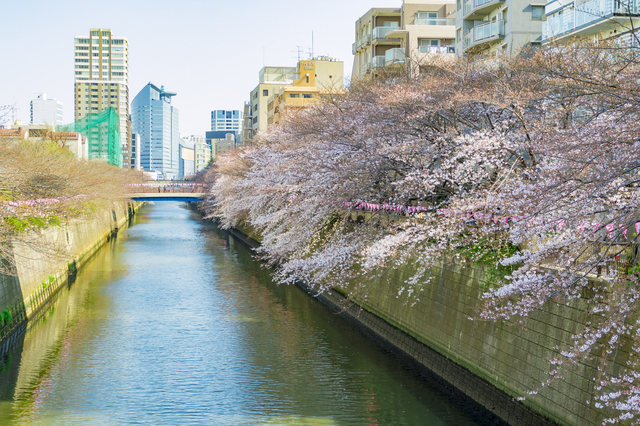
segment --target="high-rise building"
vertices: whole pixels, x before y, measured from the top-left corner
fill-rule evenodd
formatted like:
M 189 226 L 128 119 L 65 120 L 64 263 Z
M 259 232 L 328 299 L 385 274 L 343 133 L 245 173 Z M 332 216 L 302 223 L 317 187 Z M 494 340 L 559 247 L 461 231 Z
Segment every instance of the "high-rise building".
M 132 102 L 131 109 L 131 122 L 132 132 L 140 135 L 140 164 L 143 170 L 156 172 L 162 174 L 164 179 L 177 179 L 179 171 L 179 145 L 181 140 L 179 134 L 179 110 L 171 105 L 171 99 L 176 93 L 166 92 L 163 85 L 159 88 L 149 82 L 136 96 Z
M 399 65 L 408 66 L 412 74 L 418 74 L 421 63 L 437 54 L 439 58 L 455 54 L 455 7 L 454 0 L 404 0 L 401 8 L 372 8 L 357 21 L 355 27 L 355 41 L 352 46 L 354 57 L 352 77 L 357 78 L 367 75 L 375 75 L 378 70 L 385 67 Z
M 211 131 L 227 131 L 225 130 L 240 132 L 242 128 L 242 124 L 243 120 L 242 111 L 236 110 L 215 110 L 211 112 Z
M 122 162 L 123 167 L 127 168 L 131 167 L 128 155 L 129 151 L 128 147 L 130 138 L 128 74 L 128 39 L 113 37 L 110 29 L 91 29 L 89 37 L 76 36 L 74 40 L 75 54 L 75 117 L 77 121 L 85 117 L 89 114 L 94 114 L 112 107 L 118 115 L 119 123 L 120 144 L 124 154 Z M 100 134 L 88 134 L 89 143 L 93 144 Z
M 37 97 L 31 101 L 31 124 L 34 125 L 42 125 L 40 124 L 58 126 L 63 124 L 63 105 L 55 99 L 48 99 L 46 93 L 42 93 L 35 96 Z

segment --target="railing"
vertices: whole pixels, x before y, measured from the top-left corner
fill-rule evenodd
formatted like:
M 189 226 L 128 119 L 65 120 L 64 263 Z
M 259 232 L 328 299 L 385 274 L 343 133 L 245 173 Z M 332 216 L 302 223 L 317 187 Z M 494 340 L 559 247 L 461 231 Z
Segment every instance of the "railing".
M 473 9 L 473 1 L 471 0 L 465 0 L 463 4 L 463 16 L 465 16 L 469 14 Z
M 404 48 L 393 48 L 385 51 L 385 65 L 398 64 L 404 64 L 406 56 Z
M 386 60 L 385 56 L 375 56 L 373 57 L 372 66 L 374 68 L 381 68 L 386 66 Z
M 414 25 L 421 25 L 438 26 L 455 25 L 455 18 L 416 18 L 414 21 Z
M 367 62 L 367 63 L 362 64 L 361 69 L 361 74 L 366 74 L 371 72 L 371 64 Z
M 354 54 L 365 46 L 367 46 L 371 44 L 371 35 L 367 34 L 356 41 L 352 46 L 352 53 L 355 53 Z
M 455 53 L 455 47 L 453 46 L 420 46 L 419 51 L 420 53 L 424 53 L 443 54 Z
M 377 27 L 373 29 L 373 39 L 376 40 L 381 39 L 385 39 L 386 35 L 390 32 L 394 30 L 400 30 L 399 26 L 395 26 L 397 27 Z
M 193 183 L 164 183 L 160 182 L 158 183 L 151 183 L 128 185 L 127 192 L 131 194 L 144 193 L 201 193 L 205 191 L 205 185 Z
M 493 3 L 502 2 L 506 0 L 468 0 L 464 2 L 463 7 L 463 16 L 470 14 L 473 10 L 491 3 Z
M 463 36 L 463 48 L 465 49 L 477 43 L 491 39 L 495 37 L 502 36 L 504 35 L 504 22 L 500 20 L 491 22 L 474 27 Z
M 617 15 L 636 15 L 640 14 L 640 0 L 592 0 L 575 7 L 566 7 L 548 16 L 547 21 L 543 22 L 543 40 L 547 40 L 570 32 L 585 25 Z

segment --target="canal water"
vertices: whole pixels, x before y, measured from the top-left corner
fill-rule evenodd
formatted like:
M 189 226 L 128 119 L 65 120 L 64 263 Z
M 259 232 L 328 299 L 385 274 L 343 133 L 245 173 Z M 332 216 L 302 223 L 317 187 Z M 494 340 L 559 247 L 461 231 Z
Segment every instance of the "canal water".
M 141 209 L 130 227 L 96 255 L 78 274 L 74 283 L 62 291 L 40 319 L 30 323 L 22 341 L 0 367 L 0 425 L 109 425 L 113 424 L 172 425 L 473 425 L 474 420 L 446 397 L 430 387 L 404 364 L 295 286 L 275 286 L 247 249 L 182 203 L 161 202 Z

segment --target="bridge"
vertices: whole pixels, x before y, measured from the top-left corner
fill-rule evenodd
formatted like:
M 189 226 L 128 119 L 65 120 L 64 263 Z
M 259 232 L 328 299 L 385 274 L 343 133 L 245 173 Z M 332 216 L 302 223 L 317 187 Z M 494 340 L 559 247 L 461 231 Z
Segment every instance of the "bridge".
M 138 201 L 174 201 L 195 202 L 202 201 L 206 193 L 204 185 L 196 183 L 176 181 L 160 181 L 147 183 L 128 185 L 128 192 L 125 197 Z

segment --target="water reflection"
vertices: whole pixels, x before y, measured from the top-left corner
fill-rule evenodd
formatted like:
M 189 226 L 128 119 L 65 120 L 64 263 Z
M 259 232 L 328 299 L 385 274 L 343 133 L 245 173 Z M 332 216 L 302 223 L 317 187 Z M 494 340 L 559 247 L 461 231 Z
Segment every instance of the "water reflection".
M 144 208 L 135 218 L 135 226 L 121 232 L 115 243 L 104 249 L 78 274 L 75 284 L 62 292 L 42 322 L 28 331 L 22 345 L 0 369 L 0 418 L 11 424 L 139 424 L 303 425 L 392 424 L 460 425 L 475 424 L 459 408 L 410 373 L 392 357 L 297 288 L 272 285 L 267 272 L 251 259 L 251 253 L 223 232 L 200 220 L 199 215 L 178 203 L 158 203 Z

